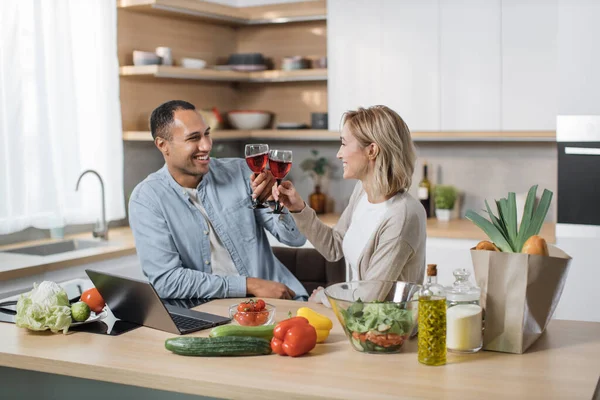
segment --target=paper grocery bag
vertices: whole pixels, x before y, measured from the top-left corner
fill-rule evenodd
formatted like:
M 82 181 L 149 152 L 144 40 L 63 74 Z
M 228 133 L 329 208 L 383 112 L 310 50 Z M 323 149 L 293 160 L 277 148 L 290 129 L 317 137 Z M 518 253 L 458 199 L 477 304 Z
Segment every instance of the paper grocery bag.
M 539 338 L 546 328 L 560 299 L 566 279 L 571 257 L 556 247 L 548 245 L 549 257 L 544 256 L 479 250 L 471 249 L 471 253 L 477 285 L 481 288 L 481 304 L 485 311 L 485 326 L 483 338 L 483 349 L 504 352 L 522 354 Z

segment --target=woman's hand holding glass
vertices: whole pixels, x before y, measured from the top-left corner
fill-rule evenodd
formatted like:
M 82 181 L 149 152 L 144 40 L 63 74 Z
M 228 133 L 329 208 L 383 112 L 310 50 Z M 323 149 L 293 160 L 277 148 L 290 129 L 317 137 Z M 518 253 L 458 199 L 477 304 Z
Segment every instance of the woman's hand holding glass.
M 293 158 L 291 150 L 280 150 L 270 149 L 268 159 L 269 168 L 273 176 L 276 180 L 277 185 L 281 184 L 282 181 L 290 171 L 292 166 L 292 160 Z M 272 213 L 275 214 L 282 214 L 284 213 L 281 208 L 281 203 L 276 201 L 275 208 Z
M 306 206 L 304 201 L 297 191 L 293 184 L 289 181 L 285 181 L 278 185 L 274 185 L 272 188 L 272 193 L 274 200 L 280 203 L 285 207 L 292 212 L 299 212 L 303 210 Z

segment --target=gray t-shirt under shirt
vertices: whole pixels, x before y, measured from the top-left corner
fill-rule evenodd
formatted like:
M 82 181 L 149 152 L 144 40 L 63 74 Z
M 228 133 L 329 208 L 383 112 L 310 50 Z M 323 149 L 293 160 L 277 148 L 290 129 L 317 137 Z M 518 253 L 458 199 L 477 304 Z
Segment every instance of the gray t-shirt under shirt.
M 231 257 L 227 250 L 216 233 L 205 210 L 199 200 L 197 194 L 197 190 L 192 188 L 185 188 L 189 196 L 193 203 L 206 219 L 208 227 L 208 231 L 203 232 L 209 235 L 211 256 L 211 262 L 212 274 L 220 276 L 228 276 L 239 275 Z

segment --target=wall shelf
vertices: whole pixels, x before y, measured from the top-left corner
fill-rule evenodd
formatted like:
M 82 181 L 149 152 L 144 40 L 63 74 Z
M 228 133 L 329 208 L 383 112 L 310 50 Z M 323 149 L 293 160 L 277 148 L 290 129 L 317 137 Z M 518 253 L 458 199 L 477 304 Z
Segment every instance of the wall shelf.
M 280 130 L 214 130 L 211 135 L 215 141 L 229 141 L 253 139 L 289 140 L 296 141 L 332 141 L 339 140 L 339 133 L 334 131 L 305 129 L 297 130 L 291 130 L 284 129 Z M 127 141 L 153 141 L 150 131 L 125 131 L 122 138 Z
M 238 26 L 247 25 L 274 24 L 326 20 L 326 0 L 312 1 L 304 1 L 291 3 L 249 7 L 233 7 L 205 1 L 191 0 L 120 0 L 117 8 L 138 12 L 156 15 L 198 20 L 204 20 Z
M 414 142 L 555 142 L 556 138 L 555 131 L 532 131 L 524 132 L 507 131 L 503 132 L 412 132 Z M 306 129 L 302 130 L 215 130 L 212 134 L 214 141 L 226 141 L 254 139 L 263 139 L 291 141 L 326 141 L 335 142 L 339 141 L 339 132 L 334 131 Z M 122 138 L 127 141 L 153 141 L 149 131 L 125 131 Z
M 148 65 L 144 66 L 124 66 L 120 67 L 120 76 L 127 77 L 146 77 L 197 80 L 213 81 L 234 82 L 288 82 L 311 81 L 327 81 L 327 69 L 310 69 L 286 71 L 280 70 L 271 70 L 256 72 L 223 71 L 211 69 L 193 69 L 173 66 L 153 65 Z
M 481 132 L 455 131 L 432 131 L 426 132 L 423 131 L 419 132 L 412 132 L 414 142 L 425 142 L 429 141 L 434 142 L 556 142 L 556 131 L 485 131 Z

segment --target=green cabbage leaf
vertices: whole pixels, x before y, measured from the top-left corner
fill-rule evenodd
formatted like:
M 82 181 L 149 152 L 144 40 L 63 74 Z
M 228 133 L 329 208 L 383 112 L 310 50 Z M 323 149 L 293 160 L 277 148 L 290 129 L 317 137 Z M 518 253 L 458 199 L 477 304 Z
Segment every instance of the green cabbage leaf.
M 38 285 L 34 283 L 34 288 L 29 292 L 22 294 L 19 298 L 17 304 L 16 324 L 18 327 L 25 328 L 36 331 L 43 331 L 49 329 L 55 333 L 62 330 L 65 335 L 71 323 L 71 311 L 68 297 L 66 292 L 58 285 L 54 282 L 48 281 L 44 281 Z

